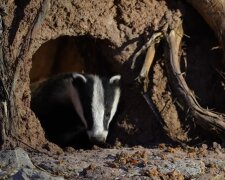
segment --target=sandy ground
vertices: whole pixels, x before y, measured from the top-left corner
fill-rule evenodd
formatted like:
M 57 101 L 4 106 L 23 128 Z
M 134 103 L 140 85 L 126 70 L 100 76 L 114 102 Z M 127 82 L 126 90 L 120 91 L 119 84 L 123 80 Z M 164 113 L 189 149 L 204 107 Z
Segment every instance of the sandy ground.
M 68 148 L 65 152 L 61 154 L 49 155 L 38 152 L 30 152 L 29 155 L 32 161 L 36 167 L 49 173 L 56 176 L 62 176 L 68 179 L 211 179 L 216 178 L 221 179 L 225 178 L 225 153 L 225 149 L 221 148 L 219 144 L 214 143 L 210 149 L 204 144 L 197 148 L 189 147 L 184 148 L 178 147 L 171 147 L 161 144 L 156 148 L 149 148 L 137 147 L 129 148 L 107 149 L 103 149 L 96 147 L 92 150 L 81 150 L 77 151 L 72 148 Z

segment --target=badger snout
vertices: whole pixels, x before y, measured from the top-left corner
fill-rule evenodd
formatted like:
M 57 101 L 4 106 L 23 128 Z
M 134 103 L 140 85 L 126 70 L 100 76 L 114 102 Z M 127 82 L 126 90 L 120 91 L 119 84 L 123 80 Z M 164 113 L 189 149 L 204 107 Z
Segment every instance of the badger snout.
M 100 133 L 93 133 L 92 131 L 88 131 L 88 135 L 90 140 L 93 144 L 104 144 L 106 141 L 108 132 L 106 131 L 104 131 Z
M 107 139 L 103 136 L 99 136 L 101 135 L 94 137 L 89 138 L 91 139 L 89 140 L 94 144 L 104 144 L 106 140 Z

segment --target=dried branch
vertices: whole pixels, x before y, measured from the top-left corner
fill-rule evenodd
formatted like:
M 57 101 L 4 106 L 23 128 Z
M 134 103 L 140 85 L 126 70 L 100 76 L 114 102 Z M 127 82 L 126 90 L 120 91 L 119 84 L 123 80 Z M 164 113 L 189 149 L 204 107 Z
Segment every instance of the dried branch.
M 143 82 L 143 86 L 144 92 L 147 92 L 149 81 L 148 74 L 150 70 L 155 54 L 155 43 L 153 43 L 148 49 L 145 59 L 145 60 L 140 73 L 138 77 L 138 82 Z
M 157 43 L 159 38 L 162 37 L 162 33 L 160 32 L 156 32 L 158 33 L 154 33 L 148 42 L 136 53 L 132 61 L 131 69 L 134 69 L 135 67 L 136 60 L 138 56 L 139 56 L 145 51 L 153 44 L 156 44 Z
M 205 109 L 200 106 L 191 90 L 189 88 L 181 72 L 179 60 L 179 55 L 178 55 L 183 32 L 182 25 L 181 23 L 180 25 L 177 29 L 173 30 L 172 29 L 166 37 L 168 44 L 168 46 L 166 50 L 168 53 L 169 58 L 168 56 L 169 62 L 167 68 L 170 78 L 170 79 L 177 94 L 183 101 L 187 108 L 196 120 L 196 123 L 200 126 L 204 128 L 208 131 L 212 131 L 217 134 L 221 135 L 221 138 L 224 138 L 225 132 L 225 115 L 211 111 L 207 109 Z

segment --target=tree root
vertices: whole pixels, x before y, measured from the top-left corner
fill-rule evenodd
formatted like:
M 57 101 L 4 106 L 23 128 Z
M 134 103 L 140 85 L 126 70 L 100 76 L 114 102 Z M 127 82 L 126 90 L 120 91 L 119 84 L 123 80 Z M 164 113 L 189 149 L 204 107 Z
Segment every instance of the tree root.
M 207 109 L 202 108 L 197 101 L 194 94 L 193 93 L 189 88 L 184 78 L 180 68 L 179 57 L 178 53 L 179 53 L 180 44 L 182 39 L 183 33 L 182 24 L 179 25 L 177 29 L 173 30 L 170 31 L 166 37 L 166 38 L 168 45 L 166 49 L 168 56 L 169 63 L 168 64 L 167 68 L 170 78 L 171 83 L 173 86 L 176 94 L 180 97 L 182 101 L 186 106 L 189 111 L 195 119 L 197 124 L 208 131 L 210 131 L 214 133 L 215 134 L 220 135 L 223 140 L 225 133 L 225 115 L 220 113 L 214 112 Z
M 155 54 L 155 44 L 159 42 L 162 37 L 166 38 L 167 43 L 165 47 L 165 53 L 167 56 L 167 60 L 168 62 L 166 67 L 167 69 L 169 78 L 168 78 L 174 92 L 178 99 L 184 106 L 184 110 L 194 117 L 195 123 L 204 129 L 208 132 L 213 133 L 213 135 L 218 135 L 223 141 L 225 138 L 225 114 L 218 113 L 204 108 L 199 104 L 193 92 L 189 88 L 185 80 L 181 71 L 179 54 L 180 46 L 182 39 L 183 35 L 182 22 L 176 29 L 169 30 L 168 34 L 165 30 L 164 33 L 157 33 L 153 35 L 146 45 L 144 45 L 141 49 L 135 56 L 133 60 L 132 69 L 134 68 L 135 61 L 138 56 L 144 51 L 148 48 L 144 63 L 141 70 L 139 75 L 136 79 L 143 85 L 143 96 L 145 100 L 151 109 L 162 126 L 166 125 L 165 124 L 159 114 L 154 112 L 155 106 L 150 97 L 146 95 L 148 87 L 148 73 L 151 67 Z

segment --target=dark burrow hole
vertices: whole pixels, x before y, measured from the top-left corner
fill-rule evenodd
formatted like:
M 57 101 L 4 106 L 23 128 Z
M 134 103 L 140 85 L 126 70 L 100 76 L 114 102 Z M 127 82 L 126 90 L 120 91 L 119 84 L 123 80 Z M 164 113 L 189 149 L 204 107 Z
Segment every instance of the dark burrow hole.
M 118 71 L 110 59 L 104 56 L 102 52 L 109 48 L 110 42 L 106 40 L 95 39 L 91 37 L 87 36 L 75 37 L 63 36 L 54 40 L 50 40 L 43 44 L 32 57 L 32 68 L 30 72 L 30 78 L 32 95 L 31 108 L 39 119 L 44 130 L 47 139 L 63 148 L 69 146 L 76 148 L 90 149 L 95 143 L 91 143 L 84 126 L 80 118 L 77 127 L 77 131 L 79 135 L 75 135 L 72 141 L 67 141 L 67 135 L 70 136 L 71 130 L 65 135 L 63 141 L 60 135 L 57 136 L 56 130 L 59 134 L 66 129 L 71 129 L 71 124 L 67 124 L 67 119 L 71 119 L 71 117 L 80 117 L 71 112 L 75 109 L 72 102 L 63 104 L 63 108 L 68 107 L 64 112 L 65 114 L 59 122 L 58 117 L 50 118 L 47 123 L 45 113 L 54 112 L 56 113 L 62 110 L 62 105 L 59 106 L 53 101 L 45 97 L 53 97 L 49 90 L 50 88 L 42 88 L 40 93 L 40 89 L 47 80 L 56 77 L 60 74 L 75 72 L 83 74 L 93 74 L 110 79 L 112 77 L 116 77 Z M 77 91 L 80 97 L 79 91 L 87 92 L 87 90 L 83 87 L 84 83 L 81 82 L 83 77 L 79 78 L 79 80 L 75 82 L 78 84 L 83 83 L 79 86 L 82 86 L 81 90 Z M 56 92 L 60 90 L 62 83 L 54 83 L 51 86 L 52 89 L 57 89 Z M 88 94 L 85 98 L 82 97 L 80 101 L 87 101 L 91 99 Z M 96 143 L 103 147 L 107 146 L 108 142 L 102 144 Z M 88 85 L 89 91 L 93 91 L 93 87 Z M 111 85 L 107 88 L 113 89 L 115 84 Z M 85 102 L 85 105 L 90 107 L 90 103 Z M 113 121 L 117 118 L 117 112 L 113 119 Z M 39 112 L 45 110 L 44 115 Z M 83 108 L 84 115 L 87 110 Z M 102 83 L 104 86 L 104 82 L 102 79 Z M 63 96 L 62 92 L 59 96 Z M 64 98 L 63 101 L 68 102 Z M 36 96 L 37 92 L 40 95 Z M 113 83 L 116 82 L 114 78 Z M 50 103 L 52 106 L 48 107 Z M 52 120 L 55 118 L 56 121 Z M 111 94 L 111 90 L 109 90 Z M 80 103 L 84 106 L 84 104 Z
M 97 74 L 101 76 L 108 76 L 112 75 L 113 71 L 112 66 L 113 65 L 106 61 L 109 59 L 103 55 L 102 51 L 102 47 L 107 46 L 111 43 L 106 40 L 95 39 L 91 37 L 87 36 L 72 37 L 68 36 L 62 36 L 56 39 L 48 41 L 41 46 L 33 56 L 32 61 L 32 68 L 30 73 L 30 77 L 31 83 L 37 82 L 44 79 L 57 74 L 67 72 L 75 72 L 93 74 Z

